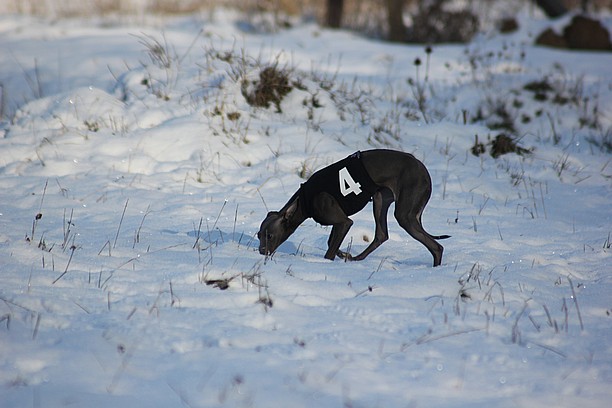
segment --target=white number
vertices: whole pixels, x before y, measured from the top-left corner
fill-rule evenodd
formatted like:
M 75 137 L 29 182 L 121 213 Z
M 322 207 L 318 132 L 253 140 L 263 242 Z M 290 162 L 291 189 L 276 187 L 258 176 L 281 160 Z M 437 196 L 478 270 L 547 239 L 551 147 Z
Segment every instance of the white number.
M 360 183 L 354 181 L 346 167 L 343 167 L 339 172 L 340 191 L 343 196 L 346 196 L 351 193 L 358 195 L 362 192 L 361 188 Z

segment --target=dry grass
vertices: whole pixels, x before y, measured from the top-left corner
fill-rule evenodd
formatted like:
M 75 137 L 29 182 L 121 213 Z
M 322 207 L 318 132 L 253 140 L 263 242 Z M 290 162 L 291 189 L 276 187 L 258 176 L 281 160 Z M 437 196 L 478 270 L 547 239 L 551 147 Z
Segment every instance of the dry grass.
M 291 15 L 303 14 L 316 3 L 324 4 L 322 1 L 270 0 L 127 0 L 82 0 L 78 2 L 70 0 L 54 0 L 42 2 L 38 0 L 9 0 L 0 5 L 0 14 L 16 13 L 58 18 L 66 18 L 82 16 L 97 16 L 121 13 L 136 14 L 145 12 L 155 14 L 169 15 L 176 14 L 184 14 L 210 10 L 220 7 L 227 7 L 249 12 L 278 11 Z
M 323 17 L 325 12 L 326 0 L 82 0 L 77 2 L 72 0 L 51 0 L 42 2 L 38 0 L 5 0 L 0 3 L 0 14 L 18 13 L 57 18 L 65 18 L 96 15 L 153 13 L 166 15 L 192 13 L 202 11 L 208 11 L 220 7 L 227 7 L 251 13 L 256 12 L 265 12 L 282 13 L 294 16 L 314 16 L 320 21 L 324 21 Z M 378 30 L 386 24 L 386 14 L 385 9 L 379 0 L 344 0 L 344 7 L 343 26 L 366 31 Z M 612 9 L 612 0 L 588 0 L 590 11 L 608 10 Z M 577 9 L 581 7 L 582 0 L 562 0 L 567 9 Z M 419 3 L 415 0 L 405 0 L 405 12 L 414 12 Z M 506 0 L 491 0 L 501 2 Z

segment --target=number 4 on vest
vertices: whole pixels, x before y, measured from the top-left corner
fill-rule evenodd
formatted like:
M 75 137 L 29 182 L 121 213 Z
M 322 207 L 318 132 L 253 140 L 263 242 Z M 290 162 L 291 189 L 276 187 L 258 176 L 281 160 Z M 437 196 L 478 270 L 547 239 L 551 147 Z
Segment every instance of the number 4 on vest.
M 354 181 L 347 168 L 343 166 L 343 168 L 339 170 L 339 175 L 340 191 L 342 195 L 346 197 L 348 194 L 353 193 L 356 195 L 358 195 L 362 192 L 360 183 Z

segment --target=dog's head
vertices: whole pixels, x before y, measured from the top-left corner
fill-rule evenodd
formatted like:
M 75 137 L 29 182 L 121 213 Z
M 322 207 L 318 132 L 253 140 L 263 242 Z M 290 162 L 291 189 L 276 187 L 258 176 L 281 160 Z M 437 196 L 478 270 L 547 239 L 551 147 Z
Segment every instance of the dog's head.
M 263 221 L 257 234 L 258 239 L 260 240 L 259 249 L 260 254 L 265 255 L 272 255 L 281 244 L 294 232 L 298 225 L 291 221 L 297 207 L 297 203 L 295 202 L 285 210 L 277 211 L 273 211 L 269 212 Z

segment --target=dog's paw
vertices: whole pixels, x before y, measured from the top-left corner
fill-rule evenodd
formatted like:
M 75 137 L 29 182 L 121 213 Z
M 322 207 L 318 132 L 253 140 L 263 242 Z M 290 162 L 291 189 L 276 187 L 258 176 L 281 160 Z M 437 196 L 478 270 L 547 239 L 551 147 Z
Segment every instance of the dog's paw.
M 336 255 L 340 258 L 345 260 L 346 261 L 351 261 L 353 260 L 353 256 L 350 253 L 339 250 Z

